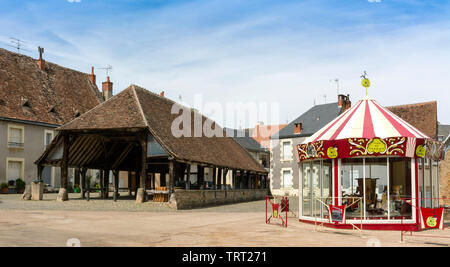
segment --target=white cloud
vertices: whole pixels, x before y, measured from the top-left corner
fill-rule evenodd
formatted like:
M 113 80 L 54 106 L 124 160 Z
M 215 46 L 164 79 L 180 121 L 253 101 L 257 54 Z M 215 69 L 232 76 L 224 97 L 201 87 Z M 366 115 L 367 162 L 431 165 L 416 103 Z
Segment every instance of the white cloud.
M 82 1 L 80 0 L 67 0 L 67 2 L 72 3 L 79 3 Z

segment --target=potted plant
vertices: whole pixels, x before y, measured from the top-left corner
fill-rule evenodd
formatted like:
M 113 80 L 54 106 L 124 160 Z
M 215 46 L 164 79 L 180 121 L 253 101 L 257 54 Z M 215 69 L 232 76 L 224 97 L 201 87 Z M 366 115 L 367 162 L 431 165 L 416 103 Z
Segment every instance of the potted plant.
M 8 183 L 2 183 L 1 185 L 0 183 L 0 187 L 1 193 L 6 194 L 8 193 L 8 189 L 9 187 Z
M 81 192 L 80 185 L 78 184 L 74 184 L 73 192 L 76 193 L 77 193 Z
M 23 193 L 25 188 L 25 183 L 22 179 L 18 178 L 20 179 L 16 179 L 16 189 L 18 193 Z

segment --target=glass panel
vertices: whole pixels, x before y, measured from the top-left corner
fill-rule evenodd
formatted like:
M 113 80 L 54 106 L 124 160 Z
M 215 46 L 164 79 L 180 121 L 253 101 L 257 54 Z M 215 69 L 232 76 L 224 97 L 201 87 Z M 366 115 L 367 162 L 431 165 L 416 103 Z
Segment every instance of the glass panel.
M 286 188 L 291 188 L 292 186 L 292 177 L 291 172 L 292 171 L 286 170 L 284 171 L 283 172 L 283 187 Z
M 411 218 L 412 213 L 412 206 L 404 202 L 402 203 L 401 198 L 411 198 L 411 163 L 410 159 L 400 158 L 390 158 L 390 198 L 391 219 L 400 219 L 402 214 L 404 219 Z
M 346 219 L 361 218 L 362 214 L 361 211 L 362 203 L 358 202 L 357 203 L 358 197 L 363 197 L 364 190 L 362 190 L 363 176 L 363 159 L 342 159 L 341 183 L 341 187 L 342 205 L 348 205 L 346 212 Z
M 310 201 L 311 197 L 310 190 L 311 170 L 311 164 L 309 163 L 303 163 L 302 176 L 302 215 L 305 216 L 310 216 L 311 214 L 310 209 L 311 203 Z
M 425 166 L 424 185 L 425 189 L 424 198 L 424 206 L 428 208 L 431 208 L 431 199 L 430 201 L 431 195 L 431 173 L 430 162 L 427 158 L 425 161 Z
M 387 172 L 387 158 L 366 158 L 365 163 L 366 172 L 365 187 L 366 216 L 366 219 L 387 219 L 388 215 L 388 195 Z
M 313 162 L 312 167 L 312 190 L 313 196 L 312 194 L 313 207 L 312 206 L 313 210 L 312 216 L 316 216 L 319 217 L 320 215 L 321 206 L 320 203 L 317 198 L 321 198 L 320 187 L 320 162 L 315 161 L 317 162 Z
M 424 197 L 424 166 L 423 159 L 417 159 L 418 163 L 418 190 L 419 196 L 418 194 L 419 202 L 419 206 L 422 207 L 424 206 L 424 202 L 422 198 Z
M 332 204 L 332 189 L 333 191 L 332 184 L 332 161 L 330 160 L 325 160 L 324 162 L 323 160 L 322 173 L 322 196 L 321 201 L 327 205 Z M 328 208 L 322 205 L 322 217 L 324 218 L 328 218 Z
M 432 198 L 434 198 L 432 201 L 434 209 L 439 207 L 439 177 L 438 166 L 438 162 L 434 161 L 432 163 Z

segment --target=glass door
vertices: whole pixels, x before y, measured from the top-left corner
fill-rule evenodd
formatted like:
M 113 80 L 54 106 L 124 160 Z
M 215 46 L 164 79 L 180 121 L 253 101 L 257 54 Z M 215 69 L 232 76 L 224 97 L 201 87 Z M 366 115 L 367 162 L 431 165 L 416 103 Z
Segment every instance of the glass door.
M 311 216 L 311 200 L 310 202 L 311 196 L 311 191 L 310 193 L 311 185 L 311 163 L 303 163 L 302 172 L 302 216 Z

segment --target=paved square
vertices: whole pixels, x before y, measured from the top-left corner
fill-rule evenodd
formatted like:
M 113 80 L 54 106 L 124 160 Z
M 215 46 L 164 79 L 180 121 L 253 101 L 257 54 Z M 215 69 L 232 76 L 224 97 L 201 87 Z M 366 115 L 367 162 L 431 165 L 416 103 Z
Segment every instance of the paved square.
M 392 231 L 364 231 L 362 237 L 358 231 L 319 228 L 317 233 L 313 225 L 298 222 L 294 217 L 289 217 L 289 227 L 285 228 L 275 225 L 264 224 L 265 212 L 265 202 L 260 201 L 185 211 L 178 211 L 168 208 L 165 204 L 148 202 L 143 204 L 136 204 L 134 200 L 123 198 L 118 201 L 94 199 L 89 201 L 78 199 L 80 194 L 70 194 L 71 200 L 63 203 L 55 202 L 56 194 L 45 194 L 44 201 L 22 201 L 19 195 L 0 195 L 0 246 L 66 246 L 67 241 L 72 238 L 79 240 L 82 246 L 242 246 L 246 247 L 259 246 L 364 246 L 378 244 L 382 246 L 450 246 L 450 229 L 428 231 L 405 237 L 405 242 L 400 243 L 400 232 Z M 419 237 L 419 235 L 434 235 L 442 238 Z

